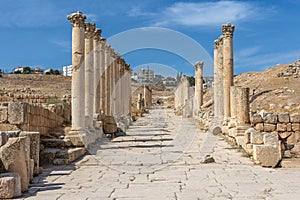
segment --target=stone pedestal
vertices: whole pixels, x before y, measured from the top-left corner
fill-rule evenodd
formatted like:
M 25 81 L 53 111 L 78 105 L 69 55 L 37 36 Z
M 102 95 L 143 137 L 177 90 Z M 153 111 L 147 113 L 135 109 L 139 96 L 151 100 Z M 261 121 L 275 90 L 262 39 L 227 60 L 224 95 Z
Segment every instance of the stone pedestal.
M 93 37 L 95 29 L 95 24 L 93 23 L 86 23 L 85 26 L 85 124 L 87 129 L 93 130 L 93 114 L 94 108 L 93 110 L 94 102 L 94 64 L 93 43 Z
M 203 62 L 197 62 L 194 67 L 195 67 L 195 90 L 196 106 L 196 110 L 199 111 L 201 110 L 201 106 L 203 105 Z
M 84 26 L 86 17 L 80 12 L 76 12 L 78 13 L 71 14 L 67 17 L 70 21 L 73 27 L 72 32 L 72 92 L 72 130 L 76 132 L 77 131 L 82 131 L 85 126 L 84 121 L 85 123 L 85 95 L 84 97 L 85 89 L 85 80 L 84 61 L 85 43 L 84 39 L 85 35 L 85 28 Z
M 229 118 L 230 116 L 230 86 L 233 86 L 233 74 L 234 76 L 233 67 L 233 48 L 232 39 L 234 30 L 234 26 L 229 23 L 222 26 L 223 38 L 223 72 L 224 102 L 224 112 L 225 118 Z

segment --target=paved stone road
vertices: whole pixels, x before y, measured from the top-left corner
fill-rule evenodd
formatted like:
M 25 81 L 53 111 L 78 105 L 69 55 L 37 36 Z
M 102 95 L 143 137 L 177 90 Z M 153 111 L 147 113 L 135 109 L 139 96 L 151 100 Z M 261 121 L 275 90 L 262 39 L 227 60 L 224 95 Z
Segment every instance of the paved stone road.
M 222 138 L 201 132 L 196 128 L 192 119 L 185 119 L 178 116 L 174 116 L 171 110 L 155 109 L 150 114 L 134 123 L 124 137 L 118 137 L 111 141 L 102 141 L 99 145 L 100 149 L 96 156 L 88 155 L 72 165 L 47 169 L 40 176 L 35 178 L 35 182 L 27 195 L 19 199 L 38 200 L 65 200 L 120 199 L 200 199 L 300 199 L 300 169 L 271 169 L 253 165 L 251 161 L 236 150 L 230 147 Z M 217 163 L 201 164 L 200 160 L 207 154 L 211 154 L 215 159 Z

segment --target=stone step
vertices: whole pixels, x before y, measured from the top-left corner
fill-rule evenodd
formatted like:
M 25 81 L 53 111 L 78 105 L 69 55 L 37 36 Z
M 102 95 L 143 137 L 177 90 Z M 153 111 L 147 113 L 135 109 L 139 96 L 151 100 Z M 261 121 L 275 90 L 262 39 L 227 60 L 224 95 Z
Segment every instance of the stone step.
M 41 139 L 41 144 L 42 144 L 47 148 L 62 148 L 60 149 L 68 148 L 72 146 L 72 142 L 68 139 L 64 139 L 52 138 L 48 138 L 46 139 Z
M 86 152 L 86 149 L 83 147 L 78 147 L 76 148 L 63 149 L 53 148 L 45 148 L 40 154 L 40 160 L 41 164 L 46 164 L 63 165 L 68 164 L 72 162 L 81 156 Z

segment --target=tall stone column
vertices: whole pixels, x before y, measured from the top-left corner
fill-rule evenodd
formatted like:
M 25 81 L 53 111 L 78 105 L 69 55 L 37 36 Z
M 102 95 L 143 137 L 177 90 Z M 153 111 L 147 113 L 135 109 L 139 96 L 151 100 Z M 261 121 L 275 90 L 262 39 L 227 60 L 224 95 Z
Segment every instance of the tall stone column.
M 203 103 L 203 62 L 197 62 L 195 65 L 195 95 L 197 108 L 196 108 L 199 112 L 201 109 L 201 107 Z
M 79 131 L 83 131 L 85 127 L 85 95 L 84 97 L 85 89 L 85 73 L 84 64 L 85 40 L 84 42 L 85 34 L 85 21 L 86 17 L 80 12 L 71 14 L 66 17 L 71 23 L 73 27 L 72 32 L 72 86 L 71 90 L 72 96 L 72 131 L 74 132 Z
M 121 102 L 120 106 L 120 110 L 122 115 L 125 115 L 125 107 L 127 102 L 125 100 L 125 92 L 126 94 L 125 88 L 126 90 L 125 85 L 125 62 L 123 58 L 121 59 L 120 68 L 120 98 L 122 102 Z
M 229 23 L 222 26 L 223 38 L 223 68 L 224 77 L 223 81 L 224 85 L 223 84 L 224 90 L 224 112 L 225 118 L 229 118 L 230 116 L 230 86 L 233 86 L 234 82 L 233 81 L 233 74 L 234 76 L 233 67 L 233 46 L 232 37 L 233 39 L 234 26 Z
M 100 75 L 100 113 L 105 113 L 105 108 L 106 104 L 105 100 L 106 90 L 105 79 L 106 63 L 105 65 L 106 59 L 106 40 L 105 38 L 101 38 L 100 43 L 100 72 L 99 77 Z
M 125 83 L 124 85 L 126 86 L 125 101 L 125 115 L 127 115 L 131 113 L 131 73 L 132 73 L 130 68 L 130 64 L 126 64 L 125 62 L 125 76 L 126 80 L 125 78 Z
M 250 119 L 249 96 L 249 88 L 238 87 L 236 91 L 237 105 L 237 113 L 236 111 L 237 119 L 237 125 L 243 125 L 248 124 L 250 123 Z
M 95 114 L 100 113 L 100 94 L 101 90 L 100 79 L 101 61 L 100 53 L 101 45 L 100 43 L 101 29 L 96 29 L 94 33 L 94 73 L 94 111 L 93 113 Z
M 112 116 L 116 116 L 116 83 L 115 85 L 116 81 L 116 57 L 117 59 L 116 52 L 115 53 L 114 49 L 112 49 L 112 53 L 111 70 L 111 106 Z
M 237 116 L 238 108 L 237 103 L 238 99 L 237 95 L 238 89 L 241 87 L 239 86 L 231 86 L 230 89 L 230 115 L 232 119 L 236 120 Z
M 119 54 L 117 54 L 116 65 L 116 80 L 115 84 L 116 90 L 115 89 L 116 102 L 116 106 L 115 104 L 116 108 L 115 107 L 116 111 L 116 113 L 119 117 L 121 114 L 121 107 L 120 109 L 122 102 L 123 104 L 121 97 L 121 76 L 120 72 L 121 58 Z
M 93 39 L 95 28 L 95 24 L 93 23 L 86 23 L 85 26 L 85 122 L 86 128 L 93 130 L 93 113 L 94 109 L 93 108 L 94 104 L 93 99 L 94 101 L 94 64 L 93 43 Z
M 111 54 L 110 45 L 106 44 L 105 49 L 105 84 L 105 114 L 111 116 L 111 97 L 111 68 Z

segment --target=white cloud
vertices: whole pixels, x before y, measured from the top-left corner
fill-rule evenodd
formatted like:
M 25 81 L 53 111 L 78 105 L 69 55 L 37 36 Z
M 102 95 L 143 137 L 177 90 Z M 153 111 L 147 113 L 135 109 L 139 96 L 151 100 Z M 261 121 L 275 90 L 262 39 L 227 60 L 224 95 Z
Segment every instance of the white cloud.
M 241 57 L 237 60 L 236 59 L 235 67 L 240 68 L 238 69 L 244 68 L 248 68 L 247 72 L 250 68 L 253 71 L 262 70 L 276 65 L 277 64 L 284 64 L 293 62 L 298 59 L 300 58 L 300 49 L 296 50 L 287 52 L 280 52 L 270 53 L 258 52 L 258 54 Z M 237 55 L 239 54 L 238 52 Z
M 71 48 L 71 42 L 69 41 L 52 41 L 52 43 L 59 47 L 60 49 L 61 47 L 61 51 L 66 52 L 70 52 Z
M 196 26 L 200 26 L 217 25 L 228 22 L 236 23 L 237 21 L 246 20 L 251 20 L 260 18 L 261 13 L 261 9 L 253 3 L 249 2 L 233 1 L 220 1 L 216 2 L 202 2 L 196 3 L 180 2 L 172 4 L 171 6 L 164 9 L 157 15 L 155 25 L 161 26 L 162 25 L 175 25 Z
M 97 21 L 98 17 L 97 15 L 91 13 L 89 14 L 90 13 L 85 14 L 87 13 L 83 14 L 86 16 L 88 22 L 89 21 L 93 22 Z

